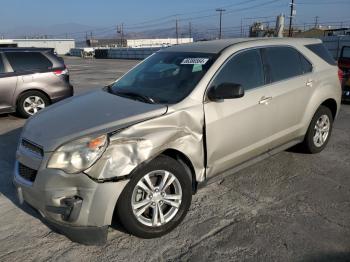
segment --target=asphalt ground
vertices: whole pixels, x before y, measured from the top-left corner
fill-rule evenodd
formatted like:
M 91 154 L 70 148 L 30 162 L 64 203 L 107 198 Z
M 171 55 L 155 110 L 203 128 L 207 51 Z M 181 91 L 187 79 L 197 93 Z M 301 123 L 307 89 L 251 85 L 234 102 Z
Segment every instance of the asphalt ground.
M 25 121 L 12 114 L 0 116 L 0 261 L 350 261 L 350 105 L 342 105 L 339 116 L 335 123 L 331 139 L 327 147 L 322 153 L 314 155 L 303 154 L 293 150 L 288 150 L 240 171 L 202 189 L 194 196 L 190 210 L 184 221 L 174 230 L 161 238 L 144 240 L 127 234 L 117 225 L 109 229 L 108 243 L 104 246 L 86 246 L 71 242 L 65 236 L 55 233 L 42 223 L 38 214 L 27 205 L 19 206 L 12 183 L 12 176 L 16 148 L 21 129 Z M 68 57 L 64 58 L 71 74 L 71 80 L 77 94 L 98 88 L 111 82 L 138 62 L 130 60 L 86 60 Z

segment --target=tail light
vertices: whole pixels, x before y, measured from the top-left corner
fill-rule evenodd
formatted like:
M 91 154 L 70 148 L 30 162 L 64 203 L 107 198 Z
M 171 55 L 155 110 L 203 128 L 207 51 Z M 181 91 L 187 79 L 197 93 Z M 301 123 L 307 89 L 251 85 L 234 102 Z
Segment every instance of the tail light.
M 342 83 L 344 78 L 344 72 L 340 69 L 338 69 L 338 76 L 340 83 Z
M 57 76 L 66 75 L 68 75 L 68 70 L 65 66 L 63 69 L 57 69 L 52 72 Z

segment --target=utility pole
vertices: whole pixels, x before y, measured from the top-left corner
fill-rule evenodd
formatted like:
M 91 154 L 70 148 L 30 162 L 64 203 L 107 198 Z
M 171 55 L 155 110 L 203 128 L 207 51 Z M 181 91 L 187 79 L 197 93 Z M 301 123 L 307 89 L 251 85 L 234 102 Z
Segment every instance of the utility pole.
M 176 17 L 176 43 L 179 44 L 179 31 L 178 24 L 178 20 Z
M 293 36 L 292 27 L 293 17 L 295 13 L 294 5 L 295 6 L 294 0 L 292 0 L 292 2 L 290 4 L 290 14 L 289 29 L 289 37 L 292 37 Z
M 315 16 L 315 23 L 314 27 L 317 28 L 318 26 L 318 22 L 319 16 Z
M 121 44 L 123 48 L 124 46 L 124 25 L 122 22 L 121 27 Z
M 220 8 L 219 8 L 215 10 L 220 13 L 219 30 L 219 39 L 223 38 L 222 37 L 222 13 L 227 10 Z
M 123 47 L 124 47 L 124 41 L 123 43 L 124 39 L 123 22 L 121 25 L 117 25 L 117 37 L 118 39 L 118 34 L 120 34 L 120 46 Z
M 240 36 L 243 37 L 243 18 L 241 18 L 241 22 L 240 31 Z
M 190 21 L 189 23 L 189 37 L 191 40 L 192 36 L 192 26 Z

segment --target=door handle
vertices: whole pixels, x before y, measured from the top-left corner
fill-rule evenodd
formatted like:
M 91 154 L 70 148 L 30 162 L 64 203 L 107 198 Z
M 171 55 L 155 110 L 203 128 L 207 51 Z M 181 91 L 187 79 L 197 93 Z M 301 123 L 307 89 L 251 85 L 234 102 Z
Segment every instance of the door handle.
M 306 84 L 307 87 L 312 87 L 313 85 L 313 79 L 312 81 L 311 79 L 307 81 Z
M 265 97 L 265 96 L 261 98 L 259 102 L 259 104 L 268 104 L 269 102 L 272 98 L 273 97 Z

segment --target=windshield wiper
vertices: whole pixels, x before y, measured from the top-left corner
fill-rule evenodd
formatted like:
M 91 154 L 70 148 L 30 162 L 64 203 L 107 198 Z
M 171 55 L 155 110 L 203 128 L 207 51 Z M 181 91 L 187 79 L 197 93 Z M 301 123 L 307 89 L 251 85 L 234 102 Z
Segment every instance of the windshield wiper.
M 156 103 L 153 98 L 149 97 L 148 96 L 137 93 L 136 93 L 129 91 L 116 91 L 112 92 L 116 95 L 117 95 L 133 99 L 144 102 L 151 104 L 155 104 Z

